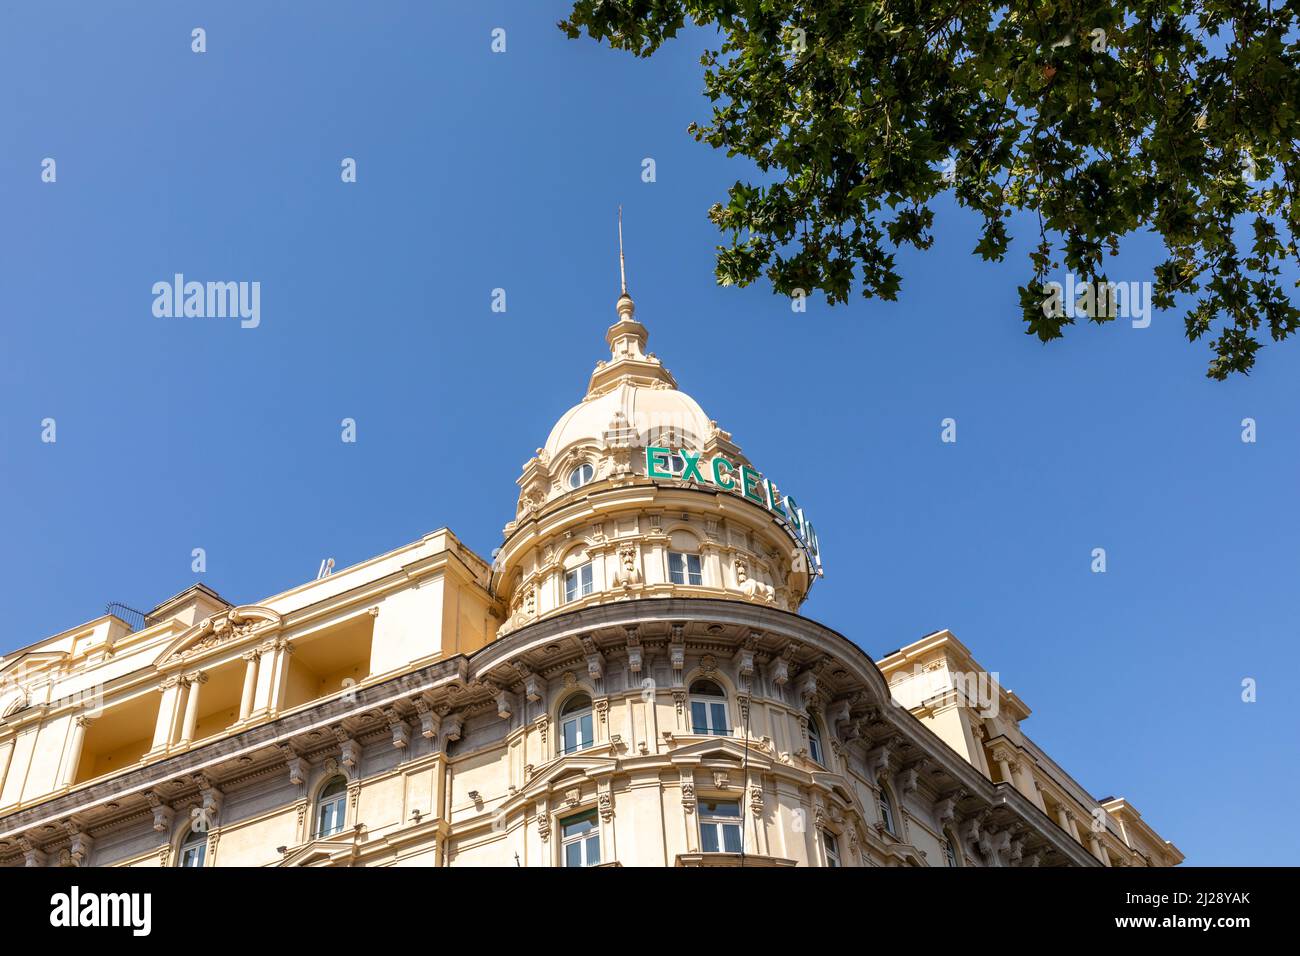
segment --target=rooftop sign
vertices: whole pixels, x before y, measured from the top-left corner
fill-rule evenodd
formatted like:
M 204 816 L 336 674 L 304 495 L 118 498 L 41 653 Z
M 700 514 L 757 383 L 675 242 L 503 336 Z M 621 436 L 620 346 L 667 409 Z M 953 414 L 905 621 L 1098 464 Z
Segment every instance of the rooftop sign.
M 808 560 L 810 574 L 822 576 L 819 543 L 814 527 L 793 497 L 782 495 L 773 481 L 746 465 L 737 465 L 720 455 L 702 463 L 700 453 L 681 448 L 650 446 L 646 448 L 646 475 L 653 479 L 663 479 L 714 485 L 721 490 L 731 492 L 767 509 L 779 523 L 785 526 L 796 538 Z

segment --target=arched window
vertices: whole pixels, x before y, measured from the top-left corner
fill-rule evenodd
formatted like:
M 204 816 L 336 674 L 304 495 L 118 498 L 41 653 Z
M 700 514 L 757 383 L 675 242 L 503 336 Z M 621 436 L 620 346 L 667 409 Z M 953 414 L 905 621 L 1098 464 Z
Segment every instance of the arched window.
M 577 694 L 569 699 L 562 708 L 560 716 L 561 732 L 560 738 L 561 754 L 566 755 L 589 748 L 594 742 L 591 698 L 584 694 Z
M 569 477 L 569 486 L 574 489 L 578 488 L 593 480 L 594 476 L 594 468 L 590 463 L 584 462 L 571 471 Z
M 897 837 L 897 832 L 895 826 L 892 803 L 890 799 L 888 791 L 885 785 L 880 783 L 879 806 L 882 821 L 887 832 Z
M 824 765 L 821 739 L 816 718 L 810 711 L 807 717 L 809 749 L 809 756 L 816 763 Z
M 822 834 L 825 851 L 827 866 L 833 868 L 841 867 L 839 848 L 837 837 L 828 831 L 822 829 Z
M 728 719 L 726 695 L 720 686 L 712 680 L 699 679 L 692 682 L 689 689 L 692 732 L 697 734 L 729 736 L 731 732 Z
M 204 866 L 206 851 L 207 837 L 204 831 L 191 829 L 180 845 L 177 866 L 184 868 L 199 868 Z
M 334 777 L 321 791 L 316 802 L 316 835 L 318 839 L 329 837 L 342 831 L 345 823 L 346 795 L 347 784 L 344 777 Z
M 945 834 L 945 838 L 942 840 L 942 844 L 946 866 L 956 868 L 959 864 L 950 834 Z

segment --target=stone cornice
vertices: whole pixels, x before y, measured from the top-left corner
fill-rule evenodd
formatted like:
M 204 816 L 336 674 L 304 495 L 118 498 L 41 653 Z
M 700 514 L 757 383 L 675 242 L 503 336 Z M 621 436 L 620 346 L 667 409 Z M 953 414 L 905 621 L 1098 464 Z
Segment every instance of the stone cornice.
M 349 698 L 337 697 L 209 743 L 50 798 L 0 817 L 0 838 L 6 838 L 112 802 L 120 802 L 168 782 L 197 773 L 316 729 L 326 728 L 345 719 L 364 716 L 383 707 L 408 700 L 417 693 L 461 680 L 463 657 L 447 659 L 376 684 L 357 688 Z
M 534 649 L 574 636 L 607 629 L 612 631 L 650 622 L 715 622 L 738 626 L 746 634 L 755 631 L 799 643 L 801 654 L 830 655 L 848 667 L 871 689 L 872 704 L 878 707 L 878 737 L 899 736 L 894 754 L 917 750 L 929 756 L 929 776 L 923 783 L 928 790 L 938 786 L 932 777 L 942 775 L 945 789 L 965 788 L 968 804 L 977 801 L 986 809 L 1007 807 L 1028 819 L 1039 837 L 1078 865 L 1100 865 L 1096 858 L 1065 834 L 1030 801 L 1012 787 L 993 784 L 908 711 L 894 704 L 882 674 L 868 655 L 841 634 L 801 615 L 745 602 L 687 598 L 668 598 L 649 602 L 630 602 L 596 605 L 542 619 L 517 630 L 479 650 L 471 659 L 471 674 L 485 674 Z M 867 750 L 877 745 L 876 737 L 864 737 L 860 743 Z M 690 636 L 687 642 L 693 646 L 698 638 Z M 903 762 L 915 760 L 913 752 Z
M 1057 856 L 1079 865 L 1101 865 L 1013 787 L 993 784 L 906 710 L 893 704 L 883 677 L 868 655 L 839 633 L 796 614 L 738 601 L 680 598 L 591 606 L 530 624 L 467 657 L 458 655 L 356 690 L 352 700 L 335 697 L 193 749 L 59 795 L 0 818 L 0 839 L 35 833 L 41 828 L 59 827 L 75 813 L 94 819 L 94 811 L 116 802 L 129 814 L 145 801 L 144 792 L 181 779 L 212 774 L 218 788 L 263 768 L 248 757 L 348 722 L 354 736 L 382 738 L 389 731 L 373 717 L 387 709 L 405 721 L 418 698 L 432 703 L 434 691 L 460 715 L 493 709 L 496 689 L 491 674 L 517 674 L 513 665 L 549 644 L 573 645 L 573 656 L 581 659 L 584 639 L 606 654 L 626 645 L 627 628 L 634 626 L 647 646 L 662 642 L 664 636 L 649 637 L 646 630 L 682 628 L 686 645 L 695 653 L 703 643 L 719 651 L 761 641 L 769 647 L 796 648 L 790 669 L 800 673 L 827 659 L 838 664 L 840 692 L 851 695 L 853 712 L 867 715 L 852 721 L 862 734 L 842 743 L 854 748 L 855 760 L 887 740 L 892 763 L 879 766 L 882 773 L 894 773 L 893 764 L 920 769 L 924 790 L 965 790 L 958 818 L 980 815 L 996 829 L 1018 826 Z M 587 777 L 661 764 L 665 767 L 691 760 L 691 749 L 703 754 L 742 746 L 734 739 L 720 737 L 675 753 L 626 757 L 587 755 L 595 763 L 582 775 Z M 831 775 L 752 756 L 754 772 L 798 782 L 832 784 Z M 534 800 L 547 775 L 521 790 L 520 801 Z M 168 802 L 193 800 L 194 793 L 168 789 Z M 531 670 L 550 669 L 534 660 L 526 665 Z M 751 692 L 766 697 L 769 691 L 756 684 Z M 111 829 L 117 816 L 102 823 Z

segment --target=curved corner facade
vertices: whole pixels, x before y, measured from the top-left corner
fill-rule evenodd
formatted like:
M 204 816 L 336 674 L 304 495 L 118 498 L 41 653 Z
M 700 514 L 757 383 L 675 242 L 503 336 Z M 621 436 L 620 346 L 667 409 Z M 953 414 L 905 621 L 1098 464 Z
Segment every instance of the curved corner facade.
M 688 397 L 647 345 L 648 333 L 625 292 L 582 401 L 564 415 L 523 468 L 516 511 L 492 564 L 442 529 L 394 551 L 254 603 L 234 605 L 198 584 L 131 623 L 109 614 L 0 658 L 0 866 L 1119 866 L 1176 865 L 1183 857 L 1122 798 L 1093 798 L 1021 730 L 1030 709 L 986 672 L 950 631 L 937 631 L 874 663 L 853 641 L 797 613 L 822 568 L 811 515 Z

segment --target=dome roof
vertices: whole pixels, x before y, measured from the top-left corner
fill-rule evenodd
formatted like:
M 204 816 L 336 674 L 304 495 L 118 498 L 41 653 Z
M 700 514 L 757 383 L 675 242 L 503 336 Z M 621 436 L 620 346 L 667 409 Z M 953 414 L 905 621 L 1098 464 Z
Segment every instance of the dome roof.
M 601 394 L 586 399 L 566 412 L 553 427 L 544 446 L 545 453 L 553 460 L 575 445 L 591 442 L 603 443 L 615 437 L 628 437 L 634 445 L 657 444 L 659 437 L 664 438 L 661 444 L 700 448 L 714 426 L 699 404 L 690 396 L 676 388 L 647 386 L 623 379 Z
M 625 290 L 616 303 L 618 319 L 605 333 L 611 356 L 595 365 L 584 399 L 565 413 L 553 426 L 545 443 L 521 469 L 516 521 L 551 501 L 576 492 L 592 480 L 628 478 L 641 470 L 633 460 L 646 448 L 657 447 L 723 454 L 737 465 L 749 465 L 741 450 L 693 398 L 678 389 L 675 379 L 654 354 L 645 351 L 649 331 L 635 319 L 635 304 Z M 513 521 L 505 530 L 509 536 Z
M 639 446 L 661 444 L 699 448 L 716 427 L 693 398 L 678 390 L 675 379 L 654 354 L 645 352 L 649 331 L 635 319 L 635 304 L 625 290 L 616 303 L 618 321 L 607 330 L 606 339 L 611 351 L 610 359 L 597 363 L 583 401 L 566 412 L 553 427 L 542 451 L 546 460 L 553 461 L 578 444 L 618 444 Z

